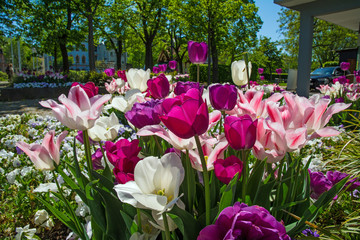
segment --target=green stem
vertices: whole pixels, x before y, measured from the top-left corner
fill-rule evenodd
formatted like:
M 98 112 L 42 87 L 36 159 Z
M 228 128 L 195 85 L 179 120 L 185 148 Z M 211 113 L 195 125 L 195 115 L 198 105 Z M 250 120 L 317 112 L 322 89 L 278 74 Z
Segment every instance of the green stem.
M 62 200 L 65 204 L 68 211 L 71 215 L 71 217 L 72 217 L 76 227 L 79 234 L 83 233 L 83 228 L 79 220 L 75 214 L 72 207 L 71 207 L 69 202 L 68 201 L 65 197 L 61 187 L 60 186 L 58 182 L 57 177 L 55 173 L 55 171 L 51 171 L 53 175 L 57 188 L 58 189 Z
M 88 132 L 89 131 L 85 130 L 83 132 L 83 139 L 85 147 L 85 153 L 87 164 L 88 172 L 90 180 L 91 182 L 92 180 L 92 172 L 93 168 L 91 156 L 90 145 L 89 137 Z
M 165 229 L 165 232 L 166 240 L 171 240 L 170 233 L 169 229 L 168 222 L 166 214 L 166 212 L 165 212 L 161 215 L 163 216 L 163 220 Z
M 197 65 L 197 82 L 199 82 L 200 69 L 199 64 L 195 64 Z
M 159 156 L 163 155 L 163 150 L 158 140 L 158 137 L 154 135 L 153 136 L 153 137 L 157 146 L 159 150 Z
M 191 193 L 191 184 L 195 184 L 191 182 L 191 175 L 189 174 L 193 174 L 192 170 L 192 166 L 191 166 L 189 157 L 189 153 L 188 149 L 186 149 L 185 166 L 186 170 L 186 174 L 187 190 L 187 195 L 189 207 L 189 212 L 192 213 L 193 209 L 193 197 Z
M 204 155 L 199 138 L 196 134 L 194 137 L 196 142 L 199 154 L 201 161 L 203 172 L 203 176 L 205 191 L 205 201 L 206 219 L 206 225 L 210 225 L 210 192 L 209 179 L 209 175 L 207 170 L 207 166 Z
M 247 150 L 241 150 L 241 156 L 243 163 L 242 178 L 242 200 L 245 204 L 246 192 L 247 188 L 248 170 L 247 154 Z
M 138 228 L 138 232 L 141 233 L 142 233 L 142 229 L 141 216 L 141 212 L 139 208 L 135 209 L 137 210 L 137 216 Z
M 108 166 L 107 160 L 105 156 L 105 152 L 102 145 L 101 141 L 99 141 L 100 148 L 102 153 L 105 164 L 105 167 L 109 167 Z

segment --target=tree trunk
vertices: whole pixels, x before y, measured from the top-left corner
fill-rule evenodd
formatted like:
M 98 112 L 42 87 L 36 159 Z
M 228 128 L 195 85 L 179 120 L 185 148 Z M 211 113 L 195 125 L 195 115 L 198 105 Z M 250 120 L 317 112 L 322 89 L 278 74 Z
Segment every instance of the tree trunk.
M 121 59 L 122 55 L 122 40 L 123 39 L 119 38 L 117 40 L 118 49 L 117 47 L 116 54 L 116 65 L 117 69 L 120 69 L 121 71 L 122 67 Z
M 95 71 L 95 50 L 93 32 L 94 32 L 93 25 L 93 17 L 92 15 L 88 15 L 87 17 L 88 23 L 88 31 L 89 29 L 88 38 L 88 49 L 89 61 L 89 65 L 90 71 Z
M 69 71 L 69 65 L 68 54 L 66 44 L 66 38 L 64 39 L 59 43 L 62 57 L 63 61 L 63 71 L 66 73 L 70 72 Z
M 214 83 L 218 83 L 219 81 L 219 74 L 218 59 L 218 55 L 215 38 L 215 34 L 214 31 L 211 31 L 210 37 L 211 39 L 211 43 L 212 61 L 212 82 Z
M 152 52 L 152 42 L 154 41 L 150 40 L 147 40 L 145 43 L 145 70 L 150 69 L 152 69 L 153 65 Z

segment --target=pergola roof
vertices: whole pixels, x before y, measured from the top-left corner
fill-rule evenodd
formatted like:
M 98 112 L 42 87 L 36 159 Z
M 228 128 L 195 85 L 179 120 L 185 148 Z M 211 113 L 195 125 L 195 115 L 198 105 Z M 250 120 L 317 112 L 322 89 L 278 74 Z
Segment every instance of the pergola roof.
M 310 14 L 315 17 L 355 31 L 359 31 L 360 17 L 360 0 L 274 0 L 274 3 L 292 9 Z

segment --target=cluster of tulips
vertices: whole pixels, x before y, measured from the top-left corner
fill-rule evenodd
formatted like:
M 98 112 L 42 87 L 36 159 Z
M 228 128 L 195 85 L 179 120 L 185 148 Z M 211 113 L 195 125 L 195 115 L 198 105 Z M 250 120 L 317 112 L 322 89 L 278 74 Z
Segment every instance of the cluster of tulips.
M 206 89 L 197 82 L 179 82 L 172 85 L 163 73 L 150 79 L 150 71 L 131 69 L 125 72 L 119 72 L 106 87 L 111 94 L 99 95 L 98 89 L 93 83 L 73 84 L 67 96 L 61 95 L 58 102 L 51 100 L 39 102 L 43 107 L 50 108 L 57 119 L 64 125 L 73 130 L 80 130 L 85 148 L 85 159 L 74 158 L 74 163 L 61 162 L 60 145 L 67 132 L 60 134 L 55 141 L 54 131 L 47 133 L 42 144 L 17 143 L 18 147 L 23 150 L 40 170 L 50 170 L 61 175 L 64 181 L 89 207 L 92 215 L 91 222 L 93 239 L 156 239 L 161 232 L 163 239 L 176 239 L 179 234 L 185 239 L 289 239 L 304 230 L 306 221 L 312 221 L 322 205 L 330 203 L 318 196 L 321 205 L 310 211 L 312 189 L 308 181 L 309 175 L 307 167 L 300 164 L 301 160 L 292 159 L 289 153 L 302 148 L 310 139 L 339 135 L 338 131 L 332 127 L 326 126 L 333 114 L 348 108 L 350 104 L 340 103 L 329 105 L 331 100 L 315 95 L 308 99 L 288 92 L 276 93 L 265 99 L 263 91 L 249 90 L 245 92 L 230 84 L 212 84 Z M 58 185 L 59 191 L 58 198 L 64 202 L 66 218 L 49 204 L 45 205 L 83 240 L 91 238 L 85 228 L 83 221 L 75 216 L 71 201 L 61 194 L 63 186 Z M 126 139 L 119 136 L 119 119 L 122 114 L 136 133 L 135 139 Z M 348 181 L 348 176 L 332 184 L 323 195 L 325 199 L 332 199 Z M 300 217 L 296 219 L 283 214 L 283 208 Z M 115 76 L 115 71 L 111 69 L 105 71 L 110 76 Z M 64 173 L 65 168 L 70 169 L 71 177 Z M 98 149 L 90 147 L 91 142 L 97 143 Z M 235 82 L 240 84 L 235 76 Z

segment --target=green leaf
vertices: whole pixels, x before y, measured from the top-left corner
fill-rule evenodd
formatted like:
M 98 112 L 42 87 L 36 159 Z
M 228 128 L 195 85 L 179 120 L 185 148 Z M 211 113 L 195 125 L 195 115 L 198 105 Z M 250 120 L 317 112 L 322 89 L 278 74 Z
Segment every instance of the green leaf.
M 229 206 L 232 206 L 234 202 L 236 192 L 237 182 L 238 184 L 239 173 L 236 173 L 232 180 L 229 183 L 226 187 L 222 195 L 220 200 L 218 213 L 217 216 L 218 216 L 223 209 Z
M 170 212 L 167 213 L 173 220 L 178 227 L 182 234 L 183 234 L 184 240 L 192 240 L 196 239 L 199 233 L 202 228 L 197 220 L 190 214 L 186 211 L 181 209 L 175 205 Z
M 250 191 L 247 191 L 247 193 L 250 197 L 250 198 L 253 202 L 256 195 L 256 194 L 259 190 L 260 184 L 262 181 L 263 176 L 265 167 L 265 161 L 260 161 L 258 159 L 255 165 L 249 178 L 247 188 Z
M 113 189 L 114 187 L 114 181 L 112 181 L 111 177 L 110 179 L 105 176 L 100 174 L 97 172 L 93 170 L 92 173 L 93 176 L 98 180 L 99 180 L 100 184 L 105 187 L 108 191 L 113 192 L 115 195 L 115 190 Z

